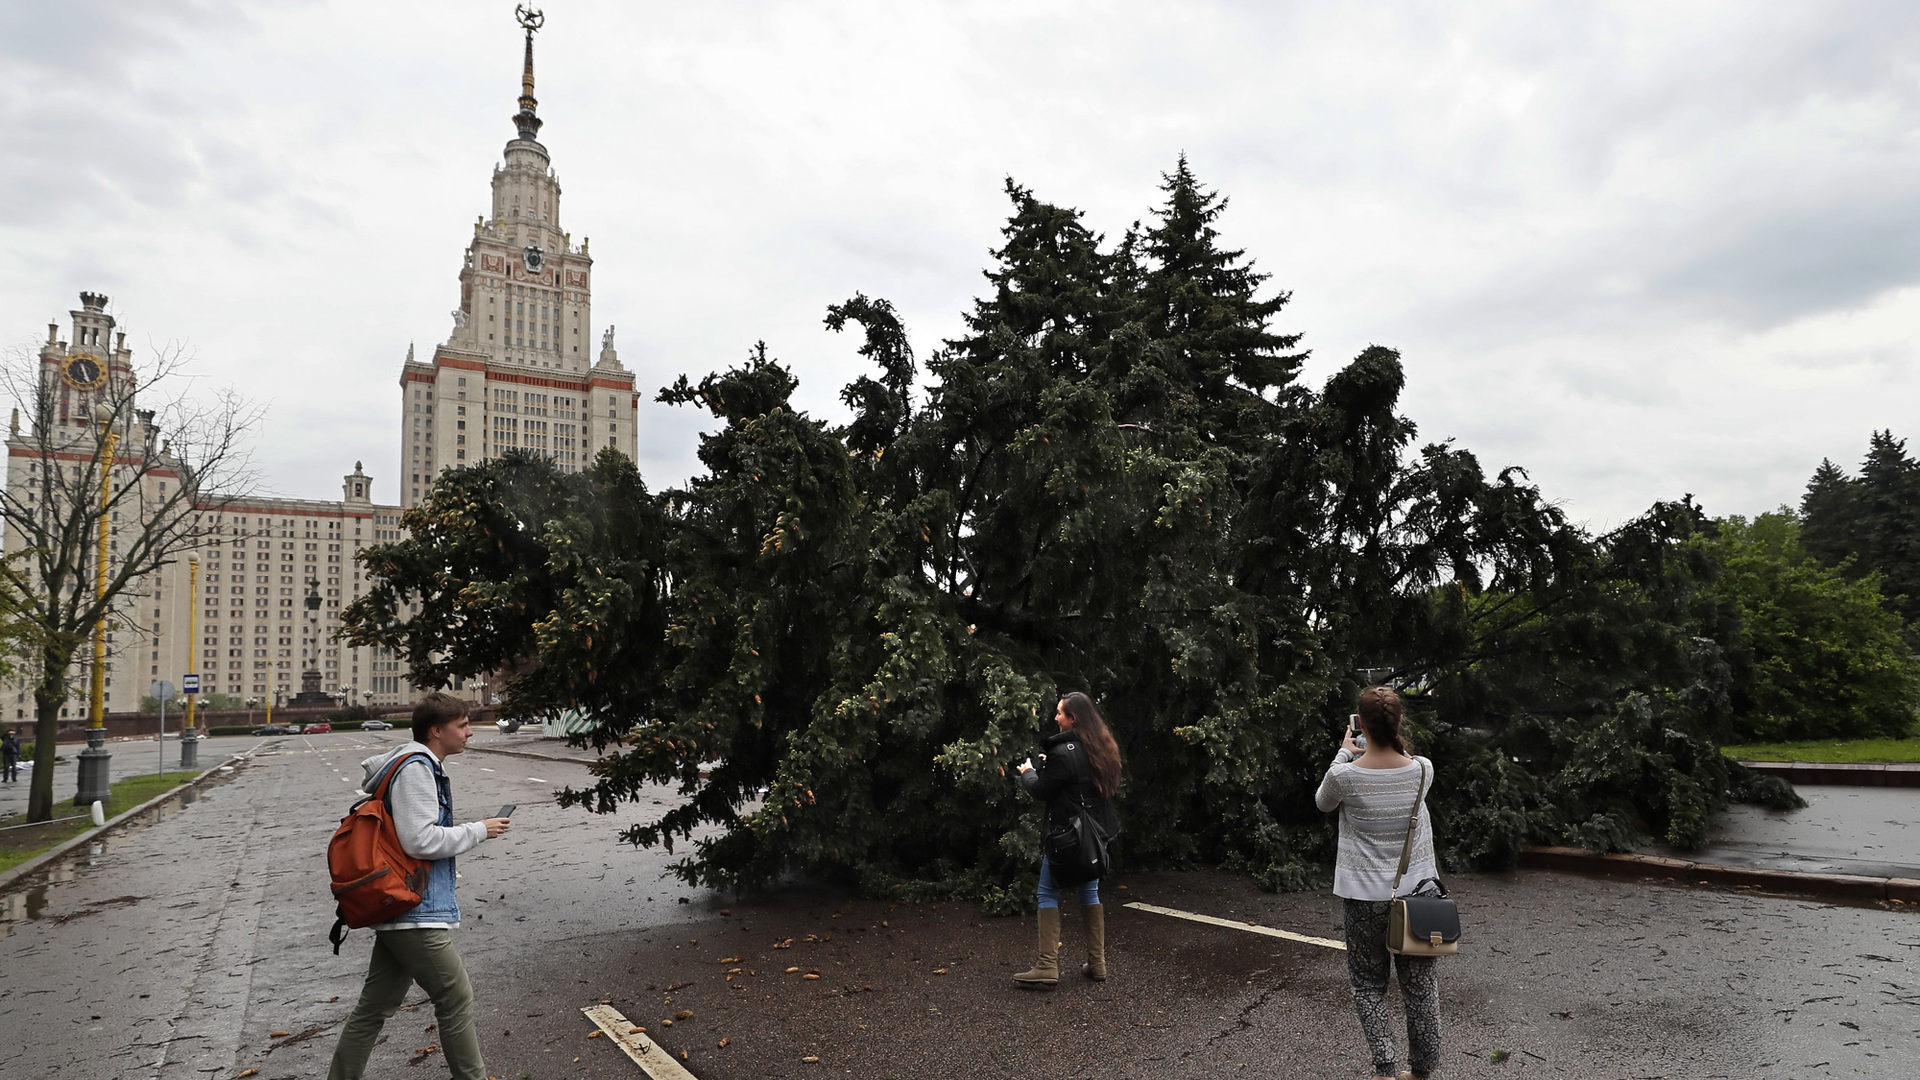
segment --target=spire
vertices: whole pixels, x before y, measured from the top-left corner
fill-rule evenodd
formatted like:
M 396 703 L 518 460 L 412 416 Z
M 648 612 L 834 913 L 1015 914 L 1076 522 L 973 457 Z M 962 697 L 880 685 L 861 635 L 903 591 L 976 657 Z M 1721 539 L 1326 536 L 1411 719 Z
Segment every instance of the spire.
M 520 110 L 513 118 L 520 139 L 535 140 L 542 121 L 536 116 L 537 100 L 534 96 L 533 35 L 544 23 L 543 12 L 518 5 L 515 16 L 525 31 L 525 49 L 521 96 L 518 100 Z

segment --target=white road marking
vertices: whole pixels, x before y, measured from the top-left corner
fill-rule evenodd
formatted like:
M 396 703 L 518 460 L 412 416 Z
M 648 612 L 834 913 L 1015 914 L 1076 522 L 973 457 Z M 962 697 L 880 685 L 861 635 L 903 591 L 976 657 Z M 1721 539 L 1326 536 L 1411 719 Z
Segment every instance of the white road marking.
M 654 1080 L 698 1080 L 693 1075 L 644 1034 L 632 1031 L 633 1026 L 624 1015 L 610 1005 L 601 1004 L 581 1009 L 584 1014 Z
M 1236 921 L 1138 902 L 1128 902 L 1125 907 L 1211 925 L 1234 929 L 1342 951 L 1347 950 L 1344 942 L 1298 934 L 1283 930 L 1250 924 L 1244 921 Z
M 541 783 L 548 783 L 544 779 L 535 777 L 527 777 L 526 780 L 530 782 Z
M 486 767 L 479 767 L 481 771 L 494 772 L 496 770 Z

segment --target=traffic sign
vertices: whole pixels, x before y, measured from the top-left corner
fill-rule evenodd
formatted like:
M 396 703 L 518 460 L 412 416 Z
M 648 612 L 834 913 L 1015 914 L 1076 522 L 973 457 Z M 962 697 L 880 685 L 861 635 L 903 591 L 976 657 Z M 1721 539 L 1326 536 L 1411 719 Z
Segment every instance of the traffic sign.
M 163 702 L 175 697 L 176 689 L 171 682 L 164 680 L 156 680 L 150 686 L 150 695 Z
M 194 673 L 183 674 L 181 688 L 183 693 L 189 695 L 195 695 L 199 693 L 199 675 Z

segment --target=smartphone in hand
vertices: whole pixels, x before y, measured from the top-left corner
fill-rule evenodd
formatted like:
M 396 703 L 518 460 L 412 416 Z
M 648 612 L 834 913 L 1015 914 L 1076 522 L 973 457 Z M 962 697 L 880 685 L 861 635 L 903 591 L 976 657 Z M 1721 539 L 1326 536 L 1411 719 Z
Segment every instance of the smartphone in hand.
M 1359 714 L 1350 714 L 1348 728 L 1348 732 L 1363 752 L 1367 745 L 1364 730 L 1360 723 Z
M 517 807 L 517 804 L 507 804 L 502 806 L 495 816 L 499 818 L 510 818 Z

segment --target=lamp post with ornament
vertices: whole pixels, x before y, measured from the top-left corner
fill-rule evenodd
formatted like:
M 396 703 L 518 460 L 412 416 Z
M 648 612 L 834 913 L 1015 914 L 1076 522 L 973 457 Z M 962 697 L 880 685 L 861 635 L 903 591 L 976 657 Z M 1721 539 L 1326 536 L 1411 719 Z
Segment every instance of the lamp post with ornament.
M 106 641 L 107 617 L 105 602 L 110 554 L 110 509 L 113 492 L 112 468 L 119 439 L 112 410 L 103 404 L 96 419 L 103 432 L 103 439 L 97 460 L 100 467 L 100 505 L 95 573 L 95 593 L 100 612 L 95 624 L 92 641 L 93 653 L 90 677 L 90 720 L 87 732 L 87 745 L 78 756 L 78 780 L 75 805 L 88 806 L 95 802 L 107 803 L 111 800 L 110 769 L 111 754 L 105 745 L 104 704 L 107 657 Z
M 198 587 L 200 564 L 197 554 L 190 553 L 188 557 L 189 575 L 189 626 L 186 677 L 182 680 L 187 702 L 181 738 L 180 765 L 183 771 L 197 768 L 197 746 L 198 736 L 195 724 L 197 698 L 199 691 L 196 663 L 199 647 L 197 636 L 197 614 L 200 601 Z

